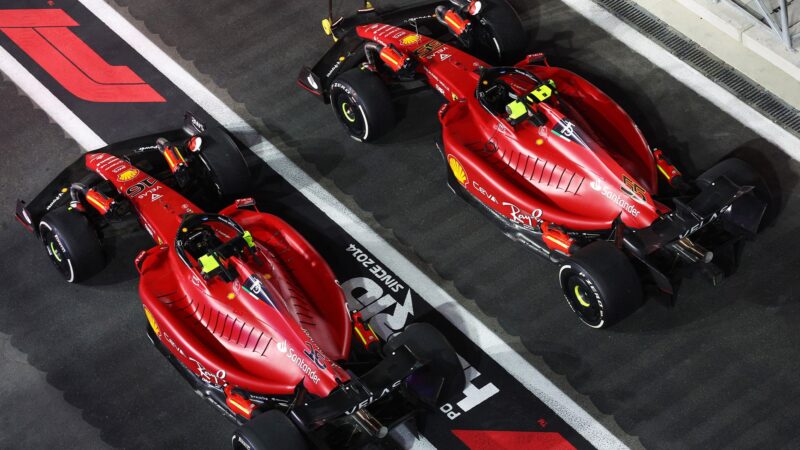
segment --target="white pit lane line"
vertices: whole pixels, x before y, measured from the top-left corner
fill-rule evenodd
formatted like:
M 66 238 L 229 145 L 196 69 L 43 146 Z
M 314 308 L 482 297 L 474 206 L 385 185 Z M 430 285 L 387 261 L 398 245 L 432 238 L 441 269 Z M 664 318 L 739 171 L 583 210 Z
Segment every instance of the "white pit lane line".
M 0 45 L 0 70 L 38 106 L 85 150 L 91 150 L 99 148 L 106 144 L 103 140 L 67 107 L 54 96 L 49 90 Z

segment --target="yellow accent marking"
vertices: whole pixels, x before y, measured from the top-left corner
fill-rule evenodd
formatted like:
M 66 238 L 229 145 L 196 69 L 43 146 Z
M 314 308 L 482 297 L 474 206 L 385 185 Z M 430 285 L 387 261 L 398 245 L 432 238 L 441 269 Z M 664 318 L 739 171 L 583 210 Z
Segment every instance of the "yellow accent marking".
M 56 248 L 54 242 L 51 242 L 49 246 L 52 253 L 52 254 L 57 261 L 61 263 L 62 259 L 60 256 L 60 254 Z
M 227 296 L 227 297 L 229 300 L 233 300 L 235 298 L 235 294 L 232 292 L 230 292 Z
M 180 230 L 185 233 L 186 232 L 188 232 L 188 228 L 185 227 Z
M 160 336 L 160 329 L 157 324 L 154 317 L 148 308 L 144 307 L 145 314 L 151 327 L 156 334 Z
M 185 160 L 181 153 L 180 152 L 178 148 L 179 147 L 174 147 L 174 151 L 183 163 Z
M 411 35 L 409 35 L 401 39 L 401 44 L 407 46 L 415 44 L 419 42 L 420 40 L 420 36 L 415 34 Z
M 661 166 L 657 165 L 657 167 L 661 173 L 665 176 L 668 181 L 672 178 L 668 175 L 668 174 Z
M 506 110 L 509 115 L 509 119 L 516 120 L 527 114 L 527 110 L 526 106 L 522 103 L 518 101 L 513 101 L 506 106 Z
M 67 188 L 62 188 L 61 191 L 61 193 L 65 193 L 69 191 L 68 190 Z
M 219 261 L 211 254 L 207 254 L 200 257 L 197 261 L 201 264 L 202 272 L 207 274 L 220 267 Z
M 398 63 L 399 65 L 398 61 L 387 53 L 388 54 L 384 54 L 384 57 L 388 59 L 393 63 L 397 65 Z
M 563 248 L 568 249 L 569 247 L 569 245 L 558 239 L 552 236 L 548 236 L 550 235 L 546 236 L 545 237 L 545 238 L 555 243 Z
M 228 401 L 235 406 L 241 411 L 247 414 L 248 412 L 249 414 L 249 409 L 241 405 L 234 400 L 232 398 L 228 397 Z
M 542 145 L 544 142 L 545 141 L 541 138 L 539 138 L 535 141 L 536 145 Z
M 340 63 L 341 62 L 345 61 L 346 58 L 343 56 L 342 55 L 339 59 Z
M 540 101 L 544 101 L 552 96 L 553 90 L 548 86 L 543 84 L 536 89 L 530 93 Z
M 344 115 L 345 118 L 351 123 L 355 123 L 356 119 L 355 115 L 350 113 L 347 108 L 348 104 L 343 102 L 342 105 L 342 111 Z
M 455 177 L 460 184 L 465 185 L 467 184 L 467 180 L 468 178 L 465 170 L 458 160 L 452 155 L 448 157 L 448 163 Z
M 249 248 L 250 247 L 255 247 L 255 244 L 254 239 L 252 235 L 249 231 L 245 231 L 242 236 Z
M 272 277 L 272 275 L 270 274 L 263 274 L 264 278 L 267 279 L 271 279 Z
M 591 304 L 585 301 L 580 293 L 580 291 L 579 286 L 575 285 L 574 292 L 580 304 L 584 307 L 589 307 L 592 305 Z
M 331 36 L 332 34 L 332 24 L 331 20 L 326 18 L 322 20 L 322 27 L 324 32 L 327 36 Z
M 86 197 L 87 202 L 88 201 L 95 206 L 95 207 L 99 209 L 103 209 L 103 205 L 96 200 L 92 197 Z
M 367 344 L 367 342 L 360 331 L 357 327 L 354 327 L 354 329 L 364 345 L 366 346 Z
M 136 169 L 129 169 L 123 172 L 117 177 L 118 181 L 125 182 L 133 180 L 139 173 L 140 172 Z
M 451 17 L 447 16 L 445 16 L 445 20 L 451 24 L 454 28 L 458 29 L 460 28 L 460 24 L 454 21 Z

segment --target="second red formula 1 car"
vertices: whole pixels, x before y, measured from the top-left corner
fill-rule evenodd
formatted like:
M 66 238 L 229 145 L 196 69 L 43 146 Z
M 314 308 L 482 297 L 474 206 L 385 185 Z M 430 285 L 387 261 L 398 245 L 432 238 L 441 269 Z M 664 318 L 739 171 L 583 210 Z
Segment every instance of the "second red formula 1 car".
M 198 392 L 226 416 L 240 425 L 231 438 L 234 448 L 256 449 L 351 448 L 385 437 L 392 428 L 415 416 L 421 407 L 432 406 L 441 398 L 463 390 L 464 376 L 458 357 L 443 336 L 430 325 L 414 323 L 383 345 L 358 313 L 351 314 L 335 275 L 315 249 L 289 225 L 273 215 L 257 211 L 252 199 L 241 199 L 215 214 L 207 213 L 177 190 L 190 192 L 205 187 L 225 195 L 239 194 L 246 185 L 248 169 L 236 144 L 223 129 L 208 130 L 189 115 L 184 129 L 124 142 L 86 155 L 59 175 L 38 197 L 28 204 L 18 202 L 17 219 L 41 239 L 52 262 L 69 282 L 78 282 L 96 274 L 104 265 L 103 238 L 135 217 L 157 244 L 137 256 L 135 264 L 140 276 L 139 289 L 151 341 Z
M 314 68 L 303 69 L 297 82 L 332 105 L 335 114 L 352 137 L 360 141 L 374 140 L 393 127 L 392 93 L 422 83 L 432 86 L 445 100 L 437 115 L 443 130 L 438 145 L 448 169 L 448 181 L 453 190 L 489 216 L 512 238 L 559 265 L 558 278 L 567 302 L 583 323 L 596 328 L 607 327 L 637 309 L 643 299 L 643 282 L 653 285 L 673 298 L 681 267 L 699 268 L 715 281 L 734 269 L 737 243 L 757 232 L 771 197 L 765 181 L 742 160 L 724 160 L 692 181 L 685 179 L 661 150 L 651 148 L 634 122 L 614 101 L 588 81 L 567 70 L 549 65 L 542 54 L 529 55 L 512 66 L 493 66 L 467 51 L 489 47 L 492 59 L 508 59 L 510 49 L 518 49 L 526 39 L 515 13 L 504 0 L 454 0 L 400 10 L 366 12 L 338 21 L 333 31 L 338 41 Z

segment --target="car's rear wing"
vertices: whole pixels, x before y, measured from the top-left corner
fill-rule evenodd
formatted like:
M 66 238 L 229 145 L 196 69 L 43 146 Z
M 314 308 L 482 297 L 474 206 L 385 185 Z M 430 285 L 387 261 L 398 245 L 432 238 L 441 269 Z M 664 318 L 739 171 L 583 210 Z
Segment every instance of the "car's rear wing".
M 441 39 L 449 35 L 446 29 L 435 18 L 434 11 L 437 6 L 450 4 L 447 0 L 438 1 L 422 0 L 399 8 L 389 9 L 378 8 L 367 12 L 362 12 L 336 21 L 332 30 L 332 34 L 336 42 L 313 67 L 303 67 L 300 72 L 297 81 L 301 87 L 320 97 L 325 103 L 329 102 L 328 94 L 331 83 L 340 74 L 359 65 L 366 58 L 363 48 L 364 41 L 355 33 L 356 26 L 374 23 L 381 23 L 406 28 L 437 39 Z

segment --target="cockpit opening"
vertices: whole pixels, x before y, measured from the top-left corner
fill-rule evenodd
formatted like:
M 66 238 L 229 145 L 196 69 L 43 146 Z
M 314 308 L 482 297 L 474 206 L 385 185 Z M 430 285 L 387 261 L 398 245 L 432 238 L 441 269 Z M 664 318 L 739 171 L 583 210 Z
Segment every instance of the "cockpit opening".
M 497 67 L 482 70 L 476 94 L 482 106 L 494 116 L 502 118 L 515 127 L 524 121 L 530 121 L 537 126 L 544 126 L 547 122 L 547 116 L 539 110 L 538 103 L 549 101 L 556 95 L 555 85 L 553 80 L 543 81 L 530 72 L 516 67 Z
M 254 253 L 255 245 L 252 235 L 229 217 L 216 214 L 191 214 L 184 217 L 175 240 L 175 247 L 179 256 L 185 264 L 191 268 L 197 269 L 205 279 L 219 277 L 227 282 L 231 282 L 237 278 L 238 274 L 235 269 L 227 260 L 232 257 L 243 257 L 247 252 Z

